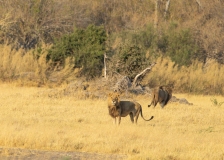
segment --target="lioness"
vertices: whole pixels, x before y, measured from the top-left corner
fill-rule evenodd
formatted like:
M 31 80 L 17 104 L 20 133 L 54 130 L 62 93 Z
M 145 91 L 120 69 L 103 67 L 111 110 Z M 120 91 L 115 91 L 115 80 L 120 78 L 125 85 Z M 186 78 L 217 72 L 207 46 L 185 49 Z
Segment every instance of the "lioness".
M 168 102 L 171 99 L 172 95 L 172 89 L 171 87 L 167 87 L 161 86 L 157 88 L 154 88 L 153 92 L 152 93 L 152 99 L 151 104 L 148 105 L 149 108 L 153 103 L 154 108 L 156 106 L 159 101 L 161 107 L 164 108 L 164 107 Z
M 125 116 L 129 115 L 132 122 L 133 123 L 135 122 L 137 125 L 138 116 L 139 118 L 139 113 L 141 113 L 141 117 L 146 121 L 149 121 L 153 119 L 154 118 L 153 116 L 149 119 L 147 120 L 143 117 L 142 112 L 142 108 L 140 104 L 136 102 L 130 101 L 120 101 L 120 98 L 118 93 L 114 92 L 115 93 L 109 93 L 108 96 L 108 103 L 109 115 L 114 119 L 115 125 L 116 123 L 116 118 L 118 118 L 118 123 L 119 125 L 121 121 L 121 117 L 127 117 Z

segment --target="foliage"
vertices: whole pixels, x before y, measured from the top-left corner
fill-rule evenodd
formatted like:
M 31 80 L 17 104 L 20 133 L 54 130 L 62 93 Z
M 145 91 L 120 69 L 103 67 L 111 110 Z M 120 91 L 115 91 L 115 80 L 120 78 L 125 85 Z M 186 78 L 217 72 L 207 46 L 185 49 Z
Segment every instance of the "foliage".
M 177 23 L 170 23 L 170 27 L 166 28 L 161 28 L 157 31 L 155 30 L 151 24 L 150 24 L 146 27 L 145 28 L 138 31 L 132 32 L 134 31 L 126 31 L 122 32 L 119 36 L 120 36 L 122 40 L 121 44 L 129 43 L 134 45 L 141 46 L 142 52 L 151 53 L 147 55 L 147 57 L 152 58 L 157 58 L 160 56 L 165 56 L 163 55 L 170 57 L 172 61 L 174 61 L 176 65 L 183 66 L 188 66 L 192 64 L 192 60 L 198 59 L 201 60 L 202 56 L 199 54 L 201 53 L 200 48 L 196 43 L 190 29 L 182 29 L 178 30 L 177 27 Z
M 137 45 L 127 43 L 125 44 L 120 46 L 117 52 L 117 58 L 115 55 L 114 61 L 117 61 L 117 65 L 116 68 L 117 72 L 127 76 L 131 79 L 135 79 L 133 78 L 146 66 L 148 62 L 143 51 L 141 47 Z
M 68 35 L 64 35 L 62 38 L 55 40 L 55 42 L 51 49 L 49 50 L 48 59 L 49 60 L 50 59 L 54 62 L 58 62 L 63 64 L 65 60 L 65 58 L 69 57 L 73 57 L 75 59 L 74 62 L 74 67 L 77 68 L 82 68 L 80 74 L 87 76 L 87 78 L 91 78 L 97 76 L 99 76 L 103 67 L 103 56 L 105 51 L 105 47 L 106 35 L 104 30 L 103 27 L 98 27 L 94 25 L 90 25 L 85 29 L 75 29 L 74 32 Z
M 132 32 L 134 31 L 126 31 L 122 32 L 120 36 L 121 36 L 123 42 L 126 42 L 128 40 L 129 43 L 141 46 L 144 50 L 151 48 L 153 48 L 155 47 L 154 43 L 155 44 L 157 36 L 155 30 L 151 24 L 150 24 L 146 27 L 138 31 Z
M 73 26 L 71 25 L 70 20 L 68 20 L 67 16 L 61 16 L 62 13 L 67 4 L 63 3 L 60 5 L 54 0 L 31 0 L 27 1 L 17 0 L 9 0 L 0 2 L 1 6 L 5 6 L 1 9 L 0 33 L 1 38 L 2 36 L 2 42 L 8 44 L 12 45 L 17 50 L 21 48 L 29 50 L 34 48 L 40 43 L 45 43 L 45 44 L 53 42 L 54 37 L 57 37 L 65 33 L 63 31 L 70 31 Z
M 190 30 L 188 29 L 182 29 L 179 31 L 174 29 L 176 28 L 174 24 L 173 26 L 171 23 L 171 27 L 166 31 L 162 34 L 161 38 L 159 38 L 158 43 L 158 49 L 162 51 L 165 55 L 170 57 L 172 61 L 173 61 L 180 66 L 189 66 L 191 63 L 192 65 L 192 60 L 193 60 L 201 58 L 199 55 L 200 52 L 199 47 L 195 42 Z
M 90 31 L 88 40 L 85 28 L 90 24 L 94 24 L 97 26 L 103 25 L 110 41 L 115 40 L 108 45 L 107 56 L 110 57 L 113 55 L 117 58 L 112 60 L 112 69 L 117 69 L 121 74 L 133 76 L 153 60 L 157 60 L 160 55 L 163 59 L 167 58 L 172 60 L 169 72 L 165 69 L 169 64 L 160 67 L 161 76 L 157 71 L 153 78 L 149 78 L 152 84 L 161 83 L 175 82 L 181 91 L 207 94 L 214 93 L 220 94 L 224 93 L 223 80 L 222 74 L 224 70 L 222 65 L 217 66 L 209 61 L 213 58 L 221 64 L 224 63 L 223 52 L 224 48 L 222 44 L 224 39 L 223 26 L 224 1 L 215 0 L 213 4 L 206 0 L 202 5 L 204 9 L 200 8 L 195 1 L 187 1 L 189 2 L 175 0 L 170 3 L 166 18 L 164 18 L 164 10 L 167 3 L 162 0 L 158 8 L 158 26 L 154 29 L 155 1 L 138 1 L 132 0 L 128 2 L 124 0 L 101 0 L 95 1 L 65 0 L 61 1 L 57 0 L 10 0 L 0 2 L 0 43 L 4 46 L 0 53 L 5 56 L 1 59 L 0 71 L 0 77 L 4 79 L 9 79 L 17 76 L 22 72 L 35 71 L 35 73 L 48 74 L 48 62 L 46 65 L 44 60 L 39 64 L 33 63 L 41 57 L 48 44 L 52 45 L 54 39 L 56 39 L 47 57 L 55 63 L 63 64 L 65 69 L 65 59 L 70 57 L 69 64 L 73 60 L 74 68 L 82 69 L 80 74 L 87 77 L 93 77 L 101 74 L 103 58 L 102 54 L 106 47 L 100 43 L 93 45 L 90 40 L 94 32 Z M 29 50 L 34 50 L 37 59 L 33 60 Z M 195 66 L 193 59 L 197 59 L 200 63 L 199 67 Z M 40 72 L 36 72 L 37 64 L 39 68 L 44 67 Z M 30 63 L 29 64 L 21 63 L 21 61 Z M 74 26 L 79 29 L 74 30 Z M 117 37 L 112 40 L 112 36 Z M 21 53 L 21 48 L 25 49 Z M 29 56 L 29 60 L 25 59 Z
M 160 29 L 158 33 L 153 26 L 149 24 L 149 25 L 143 29 L 138 31 L 124 31 L 117 35 L 118 38 L 114 40 L 115 44 L 120 37 L 120 46 L 115 48 L 115 55 L 113 58 L 113 64 L 118 64 L 116 67 L 117 72 L 127 76 L 132 79 L 154 59 L 156 59 L 160 56 L 164 56 L 169 57 L 174 63 L 174 65 L 180 66 L 188 66 L 192 64 L 193 60 L 200 59 L 199 54 L 198 56 L 199 51 L 199 47 L 195 43 L 192 35 L 189 29 L 184 29 L 176 30 L 177 26 L 177 23 L 170 23 L 170 27 L 166 28 L 165 27 Z M 109 68 L 114 70 L 114 65 Z
M 189 30 L 183 30 L 178 33 L 174 34 L 169 43 L 169 46 L 167 52 L 169 53 L 167 53 L 171 58 L 174 61 L 181 66 L 184 65 L 185 65 L 187 66 L 191 64 L 194 57 L 196 57 L 195 54 L 196 54 L 198 50 L 196 45 L 192 38 L 190 33 Z

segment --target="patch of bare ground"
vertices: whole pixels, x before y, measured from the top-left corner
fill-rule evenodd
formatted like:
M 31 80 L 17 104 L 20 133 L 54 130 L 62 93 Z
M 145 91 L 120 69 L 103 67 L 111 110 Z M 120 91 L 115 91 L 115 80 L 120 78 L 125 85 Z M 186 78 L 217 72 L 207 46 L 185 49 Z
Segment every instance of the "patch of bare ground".
M 89 159 L 100 160 L 120 160 L 127 159 L 127 156 L 125 155 L 105 154 L 94 153 L 82 152 L 62 152 L 52 151 L 32 150 L 28 149 L 12 148 L 0 148 L 0 159 L 3 160 L 47 160 L 85 160 Z

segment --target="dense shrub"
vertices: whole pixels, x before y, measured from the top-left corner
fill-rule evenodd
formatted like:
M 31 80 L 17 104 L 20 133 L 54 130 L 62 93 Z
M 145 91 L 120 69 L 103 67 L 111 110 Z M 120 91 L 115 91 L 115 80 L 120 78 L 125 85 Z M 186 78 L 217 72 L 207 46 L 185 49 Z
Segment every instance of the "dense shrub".
M 166 56 L 170 57 L 172 61 L 176 64 L 180 66 L 188 66 L 192 64 L 192 60 L 198 59 L 199 60 L 203 60 L 203 56 L 201 53 L 200 47 L 196 42 L 191 30 L 189 29 L 177 29 L 178 25 L 177 24 L 172 22 L 169 27 L 160 28 L 156 30 L 153 26 L 149 24 L 148 26 L 143 29 L 139 31 L 125 31 L 119 35 L 121 37 L 122 41 L 123 44 L 128 43 L 127 42 L 134 45 L 141 46 L 142 52 L 149 53 L 148 57 L 153 58 L 157 58 L 161 56 Z
M 148 25 L 148 26 L 141 30 L 137 31 L 128 31 L 128 32 L 126 31 L 124 32 L 120 35 L 123 41 L 123 42 L 128 41 L 133 44 L 138 45 L 142 47 L 144 48 L 142 49 L 146 49 L 155 47 L 154 44 L 156 41 L 156 34 L 155 30 L 151 24 Z
M 180 30 L 176 29 L 177 25 L 178 24 L 172 23 L 171 23 L 169 28 L 167 29 L 162 31 L 162 33 L 158 39 L 157 46 L 160 51 L 165 55 L 170 57 L 172 61 L 173 61 L 180 66 L 188 66 L 196 59 L 200 60 L 202 55 L 199 53 L 201 53 L 200 48 L 197 44 L 192 34 L 191 30 L 187 29 L 182 29 Z
M 117 50 L 116 53 L 112 58 L 112 64 L 109 69 L 117 72 L 120 74 L 127 76 L 132 80 L 133 80 L 136 75 L 149 64 L 149 60 L 147 58 L 146 60 L 145 54 L 140 46 L 135 44 L 125 43 L 126 44 L 122 44 Z
M 179 32 L 174 33 L 171 35 L 169 35 L 169 40 L 166 54 L 176 63 L 181 66 L 186 65 L 184 66 L 189 66 L 192 62 L 193 59 L 197 58 L 197 53 L 199 52 L 199 48 L 198 47 L 195 43 L 193 38 L 189 30 L 182 30 Z
M 158 57 L 165 56 L 169 57 L 174 63 L 174 65 L 180 66 L 188 66 L 196 59 L 200 59 L 199 55 L 200 51 L 199 48 L 195 42 L 192 33 L 187 29 L 183 29 L 177 30 L 177 24 L 171 22 L 170 27 L 166 27 L 155 30 L 153 26 L 149 24 L 148 26 L 141 30 L 137 31 L 126 31 L 122 32 L 115 37 L 117 37 L 114 41 L 116 44 L 119 40 L 119 44 L 115 49 L 113 58 L 112 63 L 117 64 L 116 67 L 112 65 L 110 69 L 114 70 L 115 68 L 118 73 L 128 76 L 132 79 L 142 70 L 148 66 L 151 62 L 156 60 Z M 111 46 L 114 44 L 110 44 Z
M 75 29 L 74 32 L 68 35 L 65 35 L 61 38 L 55 41 L 55 42 L 51 49 L 50 49 L 47 57 L 48 59 L 61 64 L 63 65 L 65 60 L 65 58 L 69 57 L 74 58 L 74 68 L 80 68 L 81 70 L 80 74 L 86 76 L 87 78 L 91 78 L 100 75 L 103 67 L 103 56 L 105 51 L 105 47 L 106 35 L 104 30 L 103 27 L 98 27 L 93 25 L 89 25 L 86 29 Z

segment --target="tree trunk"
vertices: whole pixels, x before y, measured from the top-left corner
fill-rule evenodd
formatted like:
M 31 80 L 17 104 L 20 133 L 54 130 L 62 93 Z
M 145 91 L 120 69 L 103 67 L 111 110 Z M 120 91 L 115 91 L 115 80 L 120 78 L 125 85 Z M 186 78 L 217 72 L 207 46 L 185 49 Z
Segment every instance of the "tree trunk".
M 154 24 L 154 28 L 157 28 L 158 24 L 158 11 L 159 1 L 161 0 L 155 0 L 155 11 Z
M 199 7 L 198 8 L 199 13 L 202 8 L 202 4 L 201 6 L 200 0 L 196 0 L 196 4 L 197 3 Z
M 106 59 L 107 57 L 105 52 L 104 57 L 104 78 L 107 78 L 107 70 L 106 63 Z
M 166 16 L 169 8 L 170 2 L 170 0 L 167 0 L 166 5 L 164 16 L 165 20 L 166 18 Z

